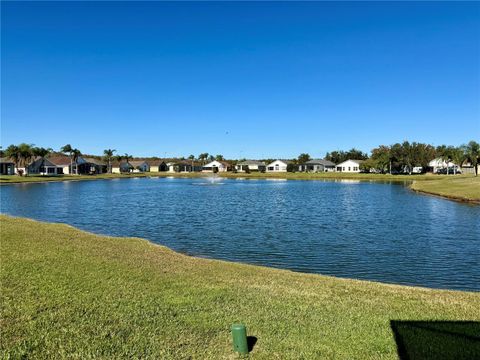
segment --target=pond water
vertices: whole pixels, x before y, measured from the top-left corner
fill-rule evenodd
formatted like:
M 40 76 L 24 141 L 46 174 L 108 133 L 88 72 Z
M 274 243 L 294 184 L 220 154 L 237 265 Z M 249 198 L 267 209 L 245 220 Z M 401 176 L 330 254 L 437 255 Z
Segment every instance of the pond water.
M 399 184 L 350 181 L 299 181 L 222 179 L 213 183 L 204 178 L 191 179 L 169 178 L 133 178 L 126 179 L 10 185 L 0 187 L 2 213 L 52 222 L 66 223 L 88 231 L 107 235 L 141 237 L 190 255 L 229 260 L 334 276 L 431 287 L 480 291 L 480 207 L 412 193 L 406 186 Z

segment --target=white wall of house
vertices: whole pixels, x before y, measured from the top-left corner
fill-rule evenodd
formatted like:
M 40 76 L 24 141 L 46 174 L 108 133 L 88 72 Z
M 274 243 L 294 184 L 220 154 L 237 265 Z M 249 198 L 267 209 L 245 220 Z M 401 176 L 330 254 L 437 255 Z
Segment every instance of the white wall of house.
M 339 172 L 359 173 L 360 171 L 360 163 L 354 160 L 347 160 L 347 161 L 340 163 L 336 165 L 336 171 Z
M 277 160 L 267 165 L 266 172 L 287 172 L 287 163 L 281 160 Z
M 159 166 L 157 165 L 150 165 L 150 171 L 153 172 L 159 172 Z
M 456 166 L 458 166 L 452 162 L 447 162 L 440 158 L 436 158 L 436 159 L 430 161 L 428 165 L 433 171 L 434 173 L 441 169 L 444 169 L 448 167 L 450 168 Z
M 241 165 L 237 164 L 235 167 L 235 169 L 239 172 L 245 172 L 245 168 L 248 166 L 249 171 L 263 171 L 267 168 L 266 167 L 265 165 L 253 164 L 247 164 Z
M 222 163 L 218 161 L 215 160 L 203 166 L 202 172 L 213 172 L 213 168 L 215 167 L 217 168 L 219 172 L 225 172 L 228 170 L 226 166 Z

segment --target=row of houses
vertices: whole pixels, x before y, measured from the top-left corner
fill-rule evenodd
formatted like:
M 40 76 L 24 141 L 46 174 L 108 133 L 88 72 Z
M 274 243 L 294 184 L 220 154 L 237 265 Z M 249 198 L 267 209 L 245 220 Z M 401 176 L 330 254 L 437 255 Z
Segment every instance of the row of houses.
M 197 172 L 220 172 L 235 171 L 240 173 L 253 172 L 264 172 L 275 173 L 291 171 L 310 172 L 335 172 L 360 173 L 363 160 L 349 159 L 339 164 L 323 159 L 313 159 L 302 164 L 298 164 L 291 161 L 278 159 L 268 164 L 262 161 L 250 160 L 242 161 L 233 166 L 229 162 L 216 160 L 205 164 L 196 161 L 172 159 L 142 159 L 144 160 L 113 161 L 110 165 L 112 173 L 147 172 L 169 172 L 174 173 Z M 0 170 L 2 175 L 12 175 L 19 172 L 31 174 L 44 175 L 79 174 L 100 174 L 109 172 L 107 163 L 96 158 L 80 156 L 73 163 L 71 158 L 63 154 L 53 153 L 46 157 L 38 157 L 34 159 L 26 166 L 19 166 L 17 170 L 13 161 L 7 158 L 0 158 Z M 436 172 L 440 169 L 458 167 L 451 162 L 447 164 L 441 159 L 433 159 L 429 165 L 429 171 Z M 414 168 L 414 172 L 423 172 L 422 168 Z
M 110 165 L 112 173 L 145 172 L 170 172 L 174 173 L 191 172 L 221 172 L 234 171 L 242 173 L 249 172 L 281 172 L 294 171 L 317 172 L 331 172 L 335 171 L 346 172 L 359 172 L 360 160 L 350 160 L 337 165 L 327 160 L 322 159 L 310 160 L 303 164 L 296 164 L 288 160 L 276 160 L 268 164 L 262 161 L 250 160 L 242 161 L 233 166 L 228 162 L 215 160 L 205 164 L 196 161 L 172 159 L 145 159 L 143 160 L 113 161 Z M 2 175 L 12 175 L 19 172 L 24 173 L 40 175 L 85 174 L 100 174 L 109 172 L 108 164 L 104 161 L 91 157 L 79 156 L 74 163 L 70 157 L 59 153 L 53 153 L 46 157 L 38 157 L 31 160 L 26 166 L 22 165 L 16 168 L 13 160 L 6 158 L 0 158 L 0 170 Z

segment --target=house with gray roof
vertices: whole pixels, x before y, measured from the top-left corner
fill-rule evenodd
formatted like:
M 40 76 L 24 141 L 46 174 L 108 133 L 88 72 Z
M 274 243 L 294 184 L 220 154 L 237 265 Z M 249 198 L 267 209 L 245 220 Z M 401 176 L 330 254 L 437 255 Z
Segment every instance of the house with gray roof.
M 299 165 L 299 169 L 298 170 L 302 172 L 334 172 L 335 170 L 335 164 L 332 162 L 328 160 L 322 159 L 313 159 Z
M 239 172 L 251 172 L 249 171 L 258 172 L 265 172 L 266 170 L 266 165 L 264 162 L 253 160 L 248 160 L 237 163 L 235 166 L 236 171 Z
M 0 159 L 0 174 L 3 175 L 14 175 L 15 173 L 15 164 L 13 160 L 9 158 L 5 157 L 1 158 Z

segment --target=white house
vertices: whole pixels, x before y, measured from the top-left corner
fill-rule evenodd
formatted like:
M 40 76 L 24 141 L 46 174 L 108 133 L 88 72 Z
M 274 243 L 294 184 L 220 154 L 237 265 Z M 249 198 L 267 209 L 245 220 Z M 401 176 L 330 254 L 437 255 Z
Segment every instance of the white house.
M 345 161 L 336 165 L 336 171 L 338 172 L 342 172 L 359 173 L 360 171 L 360 165 L 365 161 L 363 160 L 357 160 L 349 159 Z
M 334 172 L 335 170 L 335 165 L 333 162 L 323 159 L 315 159 L 307 161 L 303 164 L 299 165 L 299 171 L 312 172 Z
M 287 172 L 287 168 L 291 161 L 283 160 L 275 160 L 275 161 L 267 165 L 266 171 L 269 172 Z
M 219 161 L 215 160 L 205 165 L 202 168 L 202 172 L 225 172 L 229 170 L 230 165 L 223 161 Z
M 245 160 L 247 161 L 240 162 L 235 165 L 235 169 L 239 172 L 245 172 L 249 171 L 258 172 L 264 172 L 266 169 L 266 165 L 264 162 L 252 160 Z
M 429 170 L 436 174 L 439 170 L 443 169 L 457 167 L 458 169 L 458 166 L 452 162 L 448 162 L 448 163 L 441 158 L 438 158 L 431 160 L 428 165 Z

